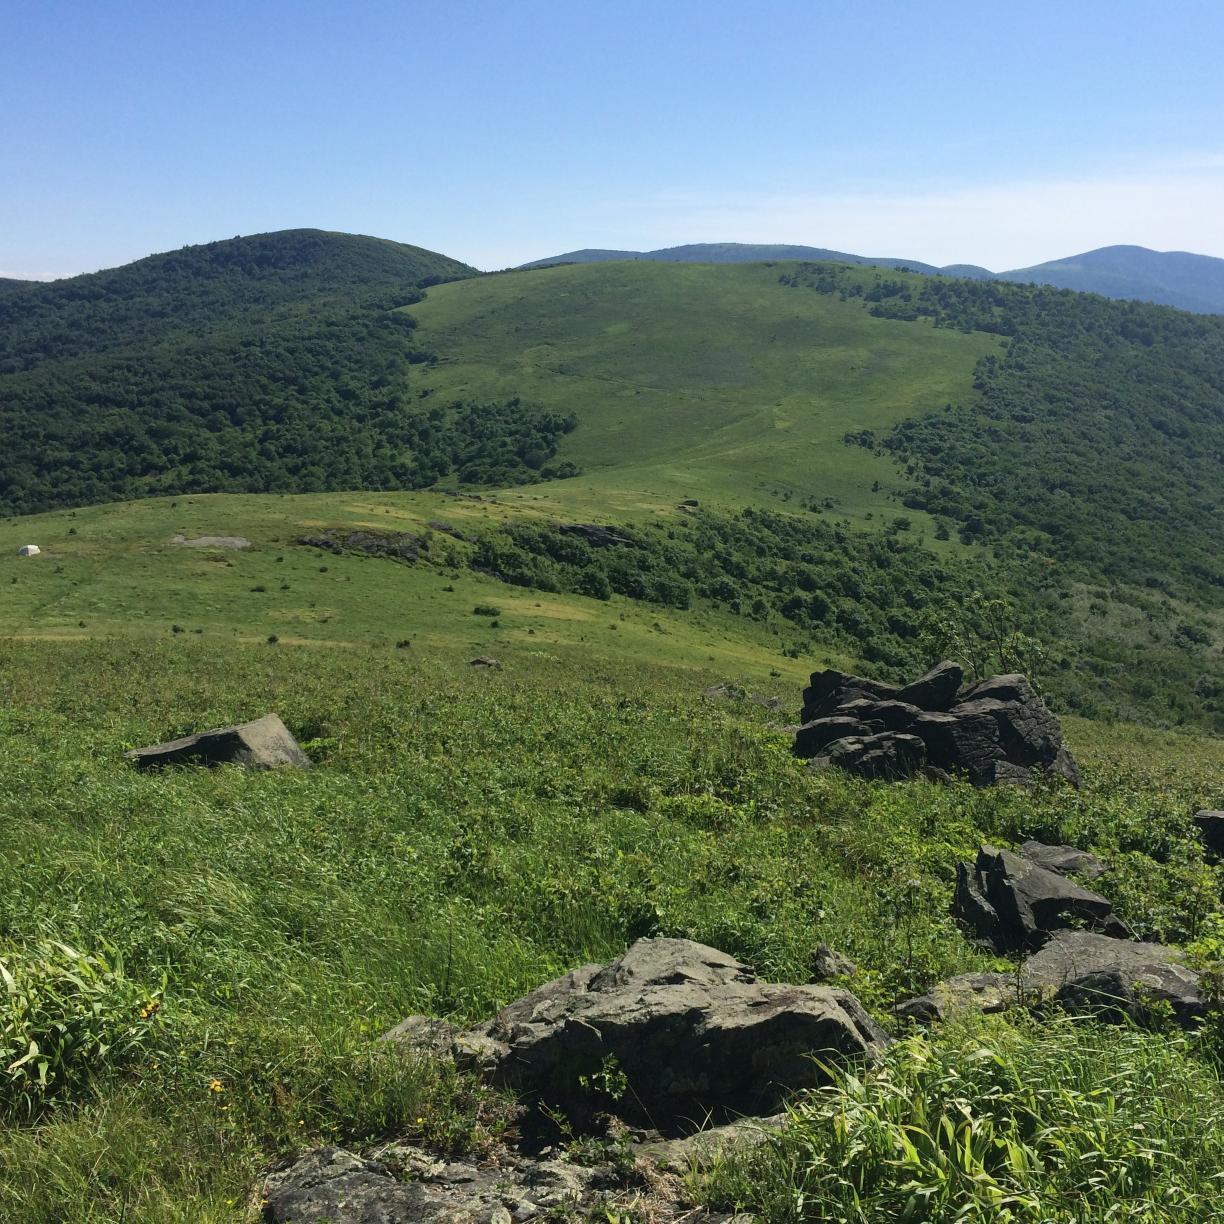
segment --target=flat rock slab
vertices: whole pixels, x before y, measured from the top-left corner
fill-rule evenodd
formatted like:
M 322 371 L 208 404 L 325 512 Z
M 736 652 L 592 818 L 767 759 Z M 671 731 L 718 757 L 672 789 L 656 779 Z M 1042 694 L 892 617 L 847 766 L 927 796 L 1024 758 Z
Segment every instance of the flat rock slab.
M 662 1162 L 642 1148 L 638 1172 L 628 1174 L 607 1165 L 584 1166 L 557 1159 L 533 1159 L 509 1150 L 499 1152 L 497 1161 L 484 1164 L 443 1161 L 410 1144 L 389 1144 L 364 1157 L 334 1146 L 313 1150 L 286 1168 L 269 1175 L 263 1188 L 264 1220 L 271 1224 L 501 1224 L 588 1219 L 648 1219 L 664 1224 L 753 1224 L 750 1217 L 700 1210 L 684 1200 L 679 1179 L 651 1173 L 647 1161 Z
M 1106 873 L 1107 867 L 1103 861 L 1089 852 L 1065 845 L 1052 845 L 1029 839 L 1018 848 L 1020 856 L 1042 868 L 1063 875 L 1076 875 L 1090 879 L 1097 879 Z
M 748 967 L 716 949 L 681 939 L 641 939 L 609 966 L 584 965 L 513 1003 L 485 1024 L 454 1035 L 449 1052 L 462 1063 L 480 1068 L 492 1081 L 533 1099 L 581 1113 L 596 1106 L 671 1133 L 709 1116 L 766 1116 L 777 1111 L 789 1090 L 817 1086 L 823 1079 L 817 1060 L 871 1059 L 889 1042 L 850 991 L 825 986 L 772 984 L 759 981 Z M 581 1081 L 598 1076 L 610 1057 L 627 1079 L 628 1090 L 616 1100 L 595 1102 Z M 412 1047 L 436 1052 L 445 1034 L 435 1026 L 413 1018 L 387 1035 Z
M 202 549 L 243 550 L 251 548 L 251 542 L 243 536 L 202 536 L 191 538 L 178 534 L 171 538 L 171 543 L 188 547 Z
M 1179 1025 L 1190 1028 L 1207 1013 L 1199 975 L 1185 965 L 1181 951 L 1161 945 L 1115 938 L 1087 931 L 1060 931 L 1041 950 L 1021 964 L 1014 973 L 981 973 L 960 975 L 939 983 L 926 993 L 899 1004 L 895 1012 L 902 1018 L 926 1025 L 968 1011 L 995 1012 L 1014 1006 L 1038 1007 L 1053 1004 L 1069 1012 L 1090 1012 L 1101 1018 L 1146 1023 L 1166 1008 Z
M 311 763 L 277 714 L 269 714 L 252 722 L 211 730 L 164 743 L 130 751 L 124 755 L 142 769 L 188 764 L 211 765 L 230 763 L 258 769 L 269 769 L 286 766 L 309 769 Z

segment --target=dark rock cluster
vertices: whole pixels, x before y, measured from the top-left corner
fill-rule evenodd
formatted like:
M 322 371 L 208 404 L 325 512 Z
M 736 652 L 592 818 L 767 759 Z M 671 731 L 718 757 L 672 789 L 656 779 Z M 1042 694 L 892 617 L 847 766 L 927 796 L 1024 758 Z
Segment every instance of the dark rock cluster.
M 912 683 L 900 686 L 832 670 L 812 674 L 793 747 L 798 756 L 811 759 L 814 766 L 836 766 L 866 778 L 899 779 L 926 776 L 942 780 L 958 774 L 978 786 L 1002 783 L 1026 784 L 1046 774 L 1056 774 L 1078 787 L 1078 769 L 1062 741 L 1061 727 L 1022 674 L 999 675 L 962 688 L 963 671 L 957 663 L 944 661 Z
M 1006 973 L 971 973 L 953 977 L 896 1007 L 899 1017 L 926 1024 L 966 1010 L 993 1012 L 1016 1006 L 1037 1007 L 1052 1005 L 1071 1012 L 1092 1012 L 1100 1018 L 1144 1023 L 1164 1013 L 1186 1028 L 1203 1018 L 1207 1004 L 1198 973 L 1186 966 L 1181 951 L 1158 944 L 1135 941 L 1106 898 L 1066 878 L 1068 872 L 1095 879 L 1107 873 L 1106 865 L 1094 856 L 1074 848 L 1027 841 L 1018 853 L 981 846 L 975 863 L 959 863 L 953 913 L 978 941 L 998 952 L 1022 955 L 1014 971 Z
M 1123 940 L 1131 935 L 1127 927 L 1113 912 L 1112 904 L 1105 898 L 1029 857 L 983 845 L 974 864 L 959 863 L 953 913 L 969 928 L 978 939 L 1001 954 L 1035 950 L 1041 947 L 1053 932 L 1070 928 L 1094 930 Z M 1052 862 L 1050 851 L 1070 848 L 1041 847 L 1029 853 Z M 1039 843 L 1025 843 L 1034 848 Z
M 299 537 L 298 544 L 331 552 L 337 555 L 352 553 L 391 558 L 416 563 L 422 551 L 428 549 L 428 543 L 423 537 L 409 533 L 385 532 L 362 529 L 342 529 L 338 528 L 317 534 Z

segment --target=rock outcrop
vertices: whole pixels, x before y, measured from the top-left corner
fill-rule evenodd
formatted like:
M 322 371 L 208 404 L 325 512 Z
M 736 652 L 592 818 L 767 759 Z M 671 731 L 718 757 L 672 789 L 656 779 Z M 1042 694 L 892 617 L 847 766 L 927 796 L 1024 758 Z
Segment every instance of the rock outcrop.
M 832 670 L 814 673 L 803 695 L 802 725 L 795 734 L 795 754 L 812 760 L 814 766 L 835 766 L 871 778 L 962 775 L 978 786 L 1006 783 L 1026 784 L 1045 774 L 1056 774 L 1078 786 L 1078 769 L 1062 742 L 1061 727 L 1022 675 L 999 675 L 962 689 L 963 670 L 956 663 L 944 662 L 904 688 Z
M 1110 936 L 1125 939 L 1130 931 L 1113 912 L 1112 904 L 1105 897 L 1010 851 L 981 846 L 975 864 L 958 863 L 953 913 L 979 940 L 1001 953 L 1034 951 L 1043 946 L 1055 931 L 1072 928 L 1090 928 Z
M 184 764 L 213 765 L 230 763 L 258 769 L 270 769 L 285 766 L 308 769 L 310 761 L 277 714 L 269 714 L 252 722 L 211 730 L 164 743 L 133 750 L 125 754 L 138 768 L 145 769 Z
M 772 984 L 759 981 L 749 968 L 724 953 L 689 940 L 640 939 L 625 954 L 608 966 L 586 965 L 540 987 L 477 1028 L 454 1034 L 450 1049 L 459 1061 L 480 1066 L 492 1081 L 534 1099 L 579 1112 L 591 1105 L 590 1083 L 609 1064 L 625 1077 L 625 1091 L 616 1101 L 599 1103 L 630 1121 L 643 1122 L 666 1131 L 712 1116 L 766 1115 L 776 1112 L 787 1092 L 820 1082 L 819 1060 L 873 1057 L 889 1040 L 850 991 L 825 986 Z M 438 1047 L 438 1030 L 414 1020 L 387 1035 L 412 1045 L 420 1032 L 431 1049 Z
M 1206 1003 L 1198 974 L 1186 966 L 1182 952 L 1162 945 L 1126 940 L 1086 931 L 1063 930 L 1053 935 L 1041 950 L 1020 964 L 1015 973 L 980 973 L 960 975 L 938 984 L 926 993 L 901 1003 L 896 1009 L 899 1016 L 925 1025 L 968 1010 L 994 1012 L 1017 1006 L 1035 1007 L 1054 1005 L 1071 1012 L 1091 1012 L 1105 1019 L 1124 1019 L 1144 1024 L 1166 1010 L 1178 1024 L 1189 1028 L 1205 1015 Z

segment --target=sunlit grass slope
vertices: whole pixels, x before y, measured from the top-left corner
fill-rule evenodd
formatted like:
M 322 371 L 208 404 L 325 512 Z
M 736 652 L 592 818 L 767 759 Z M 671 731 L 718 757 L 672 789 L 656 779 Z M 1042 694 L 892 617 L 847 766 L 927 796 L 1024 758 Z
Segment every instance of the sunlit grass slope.
M 216 495 L 159 499 L 43 514 L 0 523 L 0 635 L 33 640 L 71 640 L 120 636 L 143 641 L 199 634 L 236 643 L 303 644 L 324 648 L 394 650 L 401 641 L 417 654 L 445 653 L 465 660 L 480 653 L 530 668 L 551 651 L 585 657 L 709 669 L 764 688 L 797 684 L 812 663 L 782 656 L 777 637 L 743 619 L 710 611 L 678 612 L 614 596 L 608 601 L 513 587 L 454 564 L 452 529 L 467 535 L 503 521 L 538 516 L 530 507 L 437 494 L 354 494 L 286 496 Z M 358 527 L 425 537 L 431 546 L 416 565 L 361 555 L 336 555 L 299 544 L 301 538 L 331 527 Z M 248 550 L 196 548 L 173 542 L 175 537 L 242 536 L 252 543 Z M 39 557 L 19 558 L 16 550 L 27 542 L 43 549 Z M 473 615 L 477 605 L 499 609 L 496 617 Z M 849 660 L 831 653 L 826 660 L 848 666 Z
M 634 262 L 542 269 L 437 286 L 410 312 L 419 320 L 418 340 L 442 358 L 426 377 L 441 400 L 522 397 L 525 402 L 576 413 L 580 426 L 564 440 L 559 457 L 581 464 L 585 475 L 521 494 L 574 510 L 647 511 L 692 496 L 724 507 L 754 503 L 779 494 L 833 499 L 837 511 L 857 520 L 886 509 L 888 488 L 898 485 L 896 470 L 887 458 L 841 441 L 848 431 L 886 429 L 901 419 L 934 410 L 969 395 L 975 361 L 996 349 L 996 338 L 868 316 L 861 302 L 792 291 L 778 281 L 781 265 L 667 265 Z M 854 272 L 868 283 L 878 271 Z

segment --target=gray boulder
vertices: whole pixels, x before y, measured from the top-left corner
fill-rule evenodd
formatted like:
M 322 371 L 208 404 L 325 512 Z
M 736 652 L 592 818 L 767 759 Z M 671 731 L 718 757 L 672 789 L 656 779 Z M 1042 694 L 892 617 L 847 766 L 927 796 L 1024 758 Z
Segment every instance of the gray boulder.
M 899 700 L 929 711 L 946 710 L 955 700 L 963 680 L 964 670 L 958 663 L 943 660 L 917 680 L 901 688 L 897 696 Z
M 1207 850 L 1218 857 L 1224 857 L 1224 811 L 1203 809 L 1195 813 L 1193 821 Z
M 953 913 L 982 941 L 1000 952 L 1033 951 L 1041 947 L 1053 932 L 1072 927 L 1088 927 L 1114 937 L 1126 938 L 1130 931 L 1113 913 L 1112 905 L 1106 898 L 1007 850 L 981 846 L 975 864 L 959 863 Z
M 1130 941 L 1085 931 L 1066 930 L 1055 933 L 1041 950 L 1020 964 L 1015 973 L 981 973 L 960 975 L 938 984 L 926 993 L 901 1003 L 895 1010 L 899 1017 L 925 1025 L 968 1011 L 994 1012 L 1021 1005 L 1032 1008 L 1051 1004 L 1070 1012 L 1090 1012 L 1104 1019 L 1149 1022 L 1166 1009 L 1182 1027 L 1192 1027 L 1207 1013 L 1199 975 L 1185 966 L 1182 952 L 1157 944 Z
M 589 965 L 573 971 L 509 1005 L 489 1022 L 458 1035 L 452 1048 L 463 1059 L 480 1065 L 495 1083 L 580 1114 L 594 1103 L 580 1080 L 598 1075 L 609 1057 L 626 1076 L 629 1089 L 618 1101 L 597 1104 L 664 1130 L 709 1116 L 770 1114 L 776 1111 L 788 1090 L 813 1086 L 821 1080 L 816 1060 L 873 1057 L 889 1040 L 849 991 L 822 986 L 769 984 L 759 981 L 747 966 L 712 948 L 684 939 L 641 939 L 608 967 Z
M 1075 875 L 1096 880 L 1107 872 L 1107 868 L 1104 862 L 1091 853 L 1067 845 L 1051 845 L 1032 840 L 1023 843 L 1019 849 L 1020 856 L 1042 868 L 1063 875 Z
M 285 766 L 307 769 L 312 764 L 277 714 L 269 714 L 252 722 L 211 730 L 164 743 L 130 751 L 124 755 L 142 769 L 184 764 L 213 765 L 231 763 L 258 769 L 269 769 Z
M 1198 973 L 1185 966 L 1181 951 L 1157 944 L 1118 939 L 1085 931 L 1061 931 L 1024 965 L 1022 974 L 1026 989 L 1050 998 L 1068 1011 L 1092 1011 L 1110 1018 L 1143 1021 L 1153 1015 L 1154 1006 L 1168 1006 L 1175 1021 L 1187 1028 L 1205 1016 L 1206 1006 Z
M 821 982 L 838 977 L 850 977 L 857 973 L 857 965 L 846 956 L 832 948 L 828 943 L 820 942 L 812 955 L 811 976 L 813 981 Z
M 917 736 L 887 732 L 878 734 L 841 739 L 829 744 L 823 752 L 812 759 L 811 766 L 817 768 L 834 766 L 866 779 L 899 780 L 910 778 L 922 770 L 926 762 L 925 745 Z
M 898 1004 L 894 1013 L 901 1019 L 925 1025 L 941 1021 L 961 1013 L 975 1011 L 987 1013 L 998 1012 L 1016 1004 L 1021 997 L 1018 992 L 1019 983 L 1016 975 L 994 972 L 982 972 L 959 975 L 937 984 L 927 992 Z

